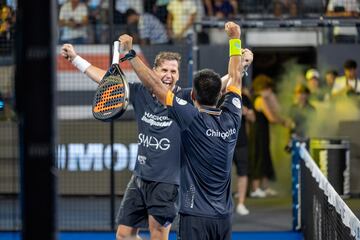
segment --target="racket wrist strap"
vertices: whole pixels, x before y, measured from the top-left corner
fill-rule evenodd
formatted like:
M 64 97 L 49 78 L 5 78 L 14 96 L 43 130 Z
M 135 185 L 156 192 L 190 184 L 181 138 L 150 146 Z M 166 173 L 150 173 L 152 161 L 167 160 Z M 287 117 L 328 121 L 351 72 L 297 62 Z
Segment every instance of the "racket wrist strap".
M 136 55 L 136 51 L 132 49 L 126 54 L 125 54 L 124 58 L 127 60 L 129 60 L 133 59 Z
M 72 64 L 83 73 L 85 73 L 86 69 L 92 65 L 89 62 L 78 55 L 73 59 Z

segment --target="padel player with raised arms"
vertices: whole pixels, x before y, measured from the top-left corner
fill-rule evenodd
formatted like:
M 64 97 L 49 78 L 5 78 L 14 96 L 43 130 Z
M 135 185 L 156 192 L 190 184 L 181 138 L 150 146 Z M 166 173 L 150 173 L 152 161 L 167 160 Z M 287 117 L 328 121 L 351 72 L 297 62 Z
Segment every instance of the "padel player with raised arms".
M 168 118 L 168 109 L 161 104 L 152 93 L 140 83 L 129 83 L 130 93 L 130 101 L 133 105 L 138 126 L 138 135 L 139 141 L 138 150 L 138 154 L 133 175 L 128 185 L 118 213 L 117 219 L 118 227 L 116 236 L 118 240 L 132 237 L 139 239 L 138 232 L 139 228 L 149 228 L 152 239 L 167 240 L 171 224 L 178 212 L 178 195 L 180 167 L 180 131 L 177 124 L 172 120 Z M 154 72 L 159 78 L 164 87 L 175 94 L 181 94 L 185 91 L 178 91 L 179 87 L 175 85 L 179 78 L 179 67 L 181 58 L 178 53 L 168 52 L 161 52 L 156 57 L 154 63 Z M 64 44 L 61 51 L 62 55 L 67 59 L 76 67 L 97 83 L 99 84 L 106 71 L 97 67 L 92 65 L 84 59 L 77 55 L 71 44 Z M 156 139 L 160 144 L 153 144 L 145 139 Z M 136 55 L 130 52 L 127 56 L 129 60 Z
M 231 239 L 231 217 L 233 209 L 231 191 L 231 165 L 241 118 L 241 88 L 242 54 L 239 25 L 229 21 L 225 26 L 225 30 L 229 36 L 230 56 L 228 71 L 230 79 L 227 86 L 224 100 L 219 109 L 215 108 L 221 89 L 221 77 L 213 71 L 208 69 L 199 71 L 194 77 L 191 96 L 195 105 L 190 104 L 185 100 L 177 96 L 162 84 L 161 78 L 157 73 L 146 66 L 139 57 L 130 58 L 130 63 L 141 81 L 155 94 L 158 100 L 168 107 L 169 117 L 179 124 L 181 132 L 181 140 L 183 148 L 181 153 L 180 212 L 179 235 L 180 239 L 192 240 L 211 239 Z M 119 39 L 125 51 L 133 52 L 132 47 L 132 36 L 122 34 Z

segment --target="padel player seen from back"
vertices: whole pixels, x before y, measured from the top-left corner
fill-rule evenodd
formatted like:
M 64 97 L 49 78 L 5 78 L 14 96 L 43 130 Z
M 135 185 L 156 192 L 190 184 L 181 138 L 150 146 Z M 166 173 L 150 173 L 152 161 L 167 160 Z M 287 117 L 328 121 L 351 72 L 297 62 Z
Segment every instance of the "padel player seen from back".
M 208 69 L 201 70 L 194 76 L 192 92 L 193 105 L 181 98 L 177 97 L 162 84 L 159 75 L 144 64 L 139 57 L 134 57 L 129 61 L 141 81 L 156 95 L 158 100 L 168 107 L 169 117 L 177 122 L 181 131 L 181 139 L 183 150 L 181 154 L 180 191 L 180 212 L 179 235 L 181 239 L 231 239 L 231 216 L 233 209 L 231 191 L 231 165 L 241 118 L 241 84 L 242 54 L 239 25 L 229 21 L 225 26 L 225 30 L 229 36 L 230 56 L 228 71 L 230 78 L 225 95 L 225 99 L 219 109 L 215 108 L 221 89 L 221 80 L 219 75 L 213 71 Z M 119 39 L 125 51 L 132 51 L 132 37 L 122 34 Z

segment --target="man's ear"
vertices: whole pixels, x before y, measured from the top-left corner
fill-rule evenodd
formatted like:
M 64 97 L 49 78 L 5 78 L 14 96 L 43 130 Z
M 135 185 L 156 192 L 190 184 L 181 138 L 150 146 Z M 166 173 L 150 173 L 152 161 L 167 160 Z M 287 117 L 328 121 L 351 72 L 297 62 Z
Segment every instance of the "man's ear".
M 195 102 L 195 98 L 196 100 L 195 94 L 193 90 L 191 90 L 191 98 L 193 102 Z

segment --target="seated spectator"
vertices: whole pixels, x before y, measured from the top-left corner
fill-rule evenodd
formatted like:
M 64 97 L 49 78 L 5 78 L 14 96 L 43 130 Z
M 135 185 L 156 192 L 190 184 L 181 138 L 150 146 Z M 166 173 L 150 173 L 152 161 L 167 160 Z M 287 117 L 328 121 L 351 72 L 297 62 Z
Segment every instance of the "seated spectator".
M 167 26 L 168 35 L 173 41 L 177 42 L 181 42 L 194 33 L 192 27 L 195 21 L 197 13 L 197 9 L 192 0 L 173 0 L 168 4 L 167 9 L 168 11 Z
M 168 37 L 164 25 L 156 17 L 151 14 L 147 13 L 141 14 L 137 13 L 134 9 L 128 9 L 126 13 L 126 20 L 128 25 L 136 25 L 139 34 L 138 39 L 140 44 L 164 44 L 169 42 Z
M 360 80 L 357 76 L 357 64 L 355 60 L 349 59 L 344 64 L 344 75 L 336 78 L 332 89 L 332 96 L 347 95 L 356 94 L 360 94 Z
M 212 0 L 211 3 L 211 8 L 208 8 L 207 6 L 207 14 L 210 16 L 214 16 L 219 19 L 234 18 L 237 13 L 237 7 L 238 9 L 237 1 L 229 0 Z
M 70 0 L 62 5 L 59 16 L 60 36 L 60 43 L 82 44 L 86 42 L 88 35 L 87 31 L 88 23 L 88 9 L 86 5 L 78 0 Z
M 283 17 L 284 11 L 285 10 L 287 10 L 289 13 L 290 17 L 296 17 L 298 14 L 298 8 L 300 1 L 296 0 L 275 0 L 274 3 L 274 16 L 279 18 Z
M 357 0 L 329 0 L 327 7 L 326 16 L 333 17 L 359 17 L 359 5 Z M 332 42 L 333 40 L 337 43 L 355 43 L 356 37 L 359 33 L 359 29 L 355 27 L 339 27 L 334 27 L 332 32 L 328 33 L 330 34 L 329 41 Z

